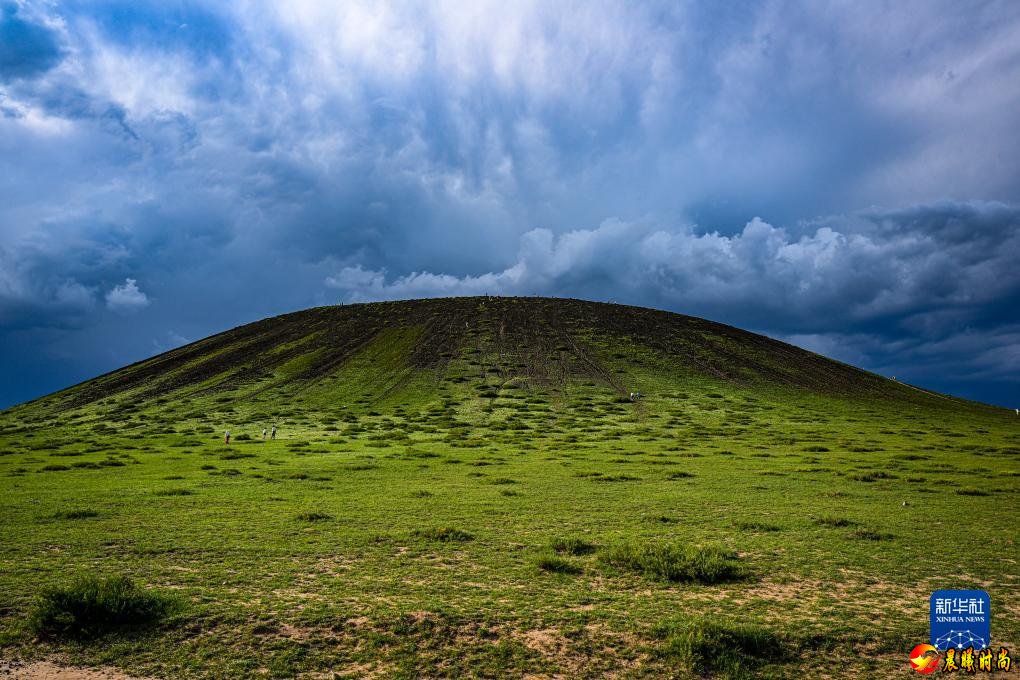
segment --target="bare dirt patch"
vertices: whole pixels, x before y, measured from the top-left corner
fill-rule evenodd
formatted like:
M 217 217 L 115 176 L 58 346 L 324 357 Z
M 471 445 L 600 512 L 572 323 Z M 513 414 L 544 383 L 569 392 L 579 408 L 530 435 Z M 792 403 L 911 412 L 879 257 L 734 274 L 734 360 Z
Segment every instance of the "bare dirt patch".
M 128 675 L 116 669 L 106 667 L 92 668 L 68 666 L 48 661 L 35 661 L 29 662 L 0 660 L 0 679 L 7 680 L 147 680 L 136 676 Z

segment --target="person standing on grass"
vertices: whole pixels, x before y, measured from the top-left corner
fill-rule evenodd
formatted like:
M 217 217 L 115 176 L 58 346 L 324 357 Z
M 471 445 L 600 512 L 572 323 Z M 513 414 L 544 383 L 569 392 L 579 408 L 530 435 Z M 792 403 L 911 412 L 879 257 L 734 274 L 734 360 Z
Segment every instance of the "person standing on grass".
M 262 439 L 265 440 L 267 436 L 267 429 L 265 428 L 263 428 L 262 433 Z
M 225 430 L 224 438 L 225 444 L 229 444 L 231 435 L 229 430 L 227 430 L 226 432 Z
M 271 431 L 271 439 L 275 440 L 277 432 L 277 429 L 275 425 L 273 425 Z

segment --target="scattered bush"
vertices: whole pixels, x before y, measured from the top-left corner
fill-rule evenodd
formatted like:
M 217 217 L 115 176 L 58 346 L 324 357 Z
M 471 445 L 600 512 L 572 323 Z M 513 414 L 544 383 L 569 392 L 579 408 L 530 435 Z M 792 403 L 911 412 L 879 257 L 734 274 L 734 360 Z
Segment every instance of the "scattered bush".
M 129 579 L 121 576 L 106 578 L 90 575 L 79 578 L 66 587 L 48 587 L 41 592 L 28 619 L 29 630 L 39 637 L 72 638 L 94 638 L 129 626 L 133 629 L 154 625 L 167 617 L 181 606 L 180 600 L 172 596 L 138 587 Z
M 667 477 L 668 480 L 674 480 L 692 478 L 696 476 L 692 473 L 684 471 L 676 471 L 668 474 Z
M 746 573 L 733 554 L 716 547 L 702 547 L 676 544 L 640 543 L 626 542 L 609 548 L 602 556 L 603 561 L 610 565 L 675 582 L 690 582 L 709 584 L 739 580 L 746 577 Z
M 961 488 L 955 492 L 960 495 L 971 496 L 987 496 L 990 494 L 983 490 L 976 488 Z

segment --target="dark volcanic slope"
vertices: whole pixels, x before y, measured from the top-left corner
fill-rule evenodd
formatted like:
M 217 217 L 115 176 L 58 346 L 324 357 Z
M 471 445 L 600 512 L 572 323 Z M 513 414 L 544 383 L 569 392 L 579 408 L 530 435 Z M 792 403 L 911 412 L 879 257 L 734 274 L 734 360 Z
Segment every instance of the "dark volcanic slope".
M 138 400 L 170 393 L 206 394 L 243 388 L 303 389 L 343 370 L 352 358 L 381 344 L 398 348 L 387 355 L 388 371 L 396 359 L 407 373 L 430 371 L 441 378 L 450 364 L 475 356 L 482 376 L 553 389 L 576 379 L 599 383 L 623 393 L 641 386 L 639 375 L 655 375 L 682 384 L 728 383 L 752 390 L 790 388 L 834 395 L 919 399 L 925 393 L 787 344 L 718 323 L 658 310 L 566 299 L 474 297 L 403 301 L 316 308 L 262 320 L 211 337 L 98 378 L 47 398 L 59 400 L 59 407 L 75 407 L 129 391 Z

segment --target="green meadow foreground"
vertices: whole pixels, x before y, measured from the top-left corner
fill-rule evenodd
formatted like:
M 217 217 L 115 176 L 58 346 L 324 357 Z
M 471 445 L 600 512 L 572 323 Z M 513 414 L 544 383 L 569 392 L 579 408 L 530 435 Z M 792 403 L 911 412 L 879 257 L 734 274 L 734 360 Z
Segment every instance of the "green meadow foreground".
M 134 675 L 160 677 L 434 677 L 532 675 L 538 677 L 908 677 L 908 652 L 928 637 L 928 596 L 938 588 L 981 588 L 991 593 L 993 642 L 1020 654 L 1019 550 L 1020 420 L 1012 412 L 924 392 L 737 329 L 663 312 L 565 299 L 464 298 L 321 308 L 258 322 L 205 340 L 0 414 L 0 658 L 118 667 Z M 263 441 L 262 430 L 276 424 L 278 439 Z

